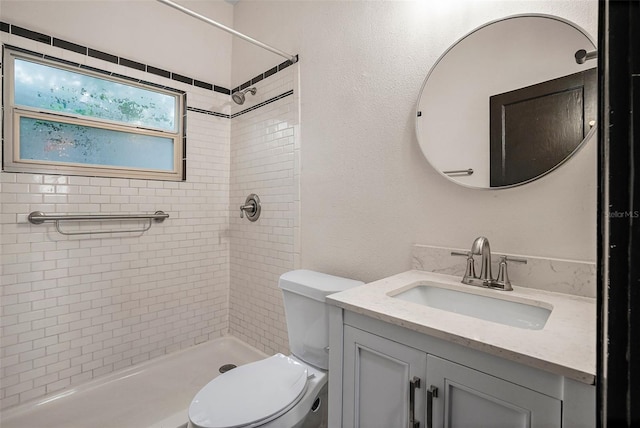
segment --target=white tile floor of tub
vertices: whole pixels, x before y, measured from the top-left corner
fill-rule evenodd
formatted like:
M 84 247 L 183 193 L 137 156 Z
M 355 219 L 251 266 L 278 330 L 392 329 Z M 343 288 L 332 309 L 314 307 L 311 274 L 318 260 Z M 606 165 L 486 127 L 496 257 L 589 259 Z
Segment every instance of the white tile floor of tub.
M 177 428 L 186 426 L 188 406 L 197 392 L 212 379 L 218 375 L 220 366 L 229 363 L 240 365 L 265 358 L 265 354 L 230 336 L 197 345 L 144 363 L 36 401 L 5 410 L 0 416 L 0 427 L 5 428 L 99 428 Z

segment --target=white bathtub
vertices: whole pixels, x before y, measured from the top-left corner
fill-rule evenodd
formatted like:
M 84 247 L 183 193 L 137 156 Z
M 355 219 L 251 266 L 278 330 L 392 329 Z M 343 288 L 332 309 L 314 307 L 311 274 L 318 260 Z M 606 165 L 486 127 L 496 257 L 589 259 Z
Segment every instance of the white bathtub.
M 95 380 L 72 389 L 68 389 L 36 401 L 5 410 L 0 415 L 0 427 L 5 428 L 147 428 L 176 428 L 186 426 L 188 407 L 192 398 L 207 383 L 219 374 L 219 367 L 228 363 L 240 365 L 261 359 L 266 355 L 235 338 L 228 336 L 188 348 Z

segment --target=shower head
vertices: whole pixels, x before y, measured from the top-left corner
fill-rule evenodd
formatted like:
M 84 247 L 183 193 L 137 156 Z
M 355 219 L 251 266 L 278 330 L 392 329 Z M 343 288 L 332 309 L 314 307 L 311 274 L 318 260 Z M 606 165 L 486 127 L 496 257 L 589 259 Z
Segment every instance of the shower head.
M 245 101 L 245 95 L 247 92 L 251 92 L 252 96 L 256 94 L 256 90 L 255 86 L 250 88 L 244 89 L 245 90 L 235 92 L 232 94 L 232 98 L 234 102 L 240 105 L 242 105 Z

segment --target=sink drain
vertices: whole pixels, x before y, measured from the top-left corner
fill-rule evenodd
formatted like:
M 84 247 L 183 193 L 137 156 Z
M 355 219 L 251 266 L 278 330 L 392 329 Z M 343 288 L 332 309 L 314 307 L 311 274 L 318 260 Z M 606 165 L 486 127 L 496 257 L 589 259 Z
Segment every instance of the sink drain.
M 237 367 L 236 365 L 232 364 L 224 364 L 219 368 L 219 372 L 222 373 L 224 373 Z

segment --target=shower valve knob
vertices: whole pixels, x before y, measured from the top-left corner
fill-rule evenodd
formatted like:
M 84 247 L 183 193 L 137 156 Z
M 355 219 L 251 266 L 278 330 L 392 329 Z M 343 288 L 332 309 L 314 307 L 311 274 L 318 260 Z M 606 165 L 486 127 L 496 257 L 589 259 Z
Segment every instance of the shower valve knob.
M 246 199 L 244 204 L 240 206 L 240 217 L 243 218 L 246 212 L 247 219 L 253 222 L 259 218 L 261 211 L 260 198 L 255 194 L 250 194 Z
M 248 214 L 252 214 L 255 210 L 255 205 L 251 203 L 249 204 L 240 206 L 240 217 L 243 218 L 244 216 L 244 214 L 245 210 Z

